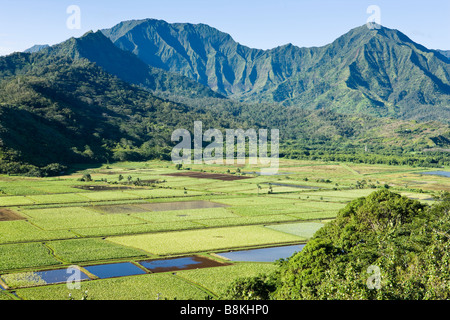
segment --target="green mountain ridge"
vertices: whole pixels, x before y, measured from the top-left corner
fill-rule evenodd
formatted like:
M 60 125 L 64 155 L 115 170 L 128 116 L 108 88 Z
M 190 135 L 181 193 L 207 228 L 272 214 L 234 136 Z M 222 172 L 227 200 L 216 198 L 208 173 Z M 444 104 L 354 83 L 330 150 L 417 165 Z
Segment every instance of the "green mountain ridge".
M 16 53 L 0 58 L 0 172 L 36 175 L 58 174 L 62 167 L 81 162 L 86 163 L 145 160 L 157 158 L 169 159 L 173 144 L 170 140 L 171 133 L 178 128 L 192 129 L 194 121 L 202 121 L 205 127 L 221 129 L 236 128 L 279 128 L 282 146 L 281 155 L 296 158 L 321 158 L 340 161 L 355 160 L 373 163 L 403 163 L 435 166 L 447 163 L 449 159 L 440 151 L 450 147 L 450 126 L 436 121 L 420 122 L 368 115 L 363 113 L 338 113 L 331 108 L 307 108 L 300 105 L 285 105 L 273 101 L 243 102 L 228 98 L 185 76 L 150 66 L 134 54 L 116 47 L 102 32 L 90 32 L 79 38 L 72 38 L 59 44 L 31 53 Z M 280 75 L 298 73 L 320 55 L 320 59 L 336 63 L 333 53 L 320 53 L 320 47 L 309 51 L 304 49 L 304 65 L 295 70 L 288 65 L 278 67 Z M 339 75 L 316 66 L 308 71 L 318 73 L 318 79 L 305 79 L 305 88 L 311 84 L 313 90 L 326 92 L 326 88 L 321 88 L 319 81 L 327 75 L 339 78 Z M 355 71 L 348 83 L 358 89 L 352 89 L 355 96 L 362 95 L 367 86 L 360 78 L 364 78 L 363 69 L 355 63 Z M 298 48 L 288 44 L 270 51 L 279 60 L 297 60 Z M 249 62 L 268 53 L 236 45 L 237 49 Z M 208 40 L 214 46 L 223 41 L 232 41 L 226 34 L 222 33 Z M 299 86 L 292 75 L 288 92 Z M 346 39 L 339 39 L 343 47 L 353 47 Z M 360 155 L 366 144 L 371 154 Z M 202 30 L 213 30 L 205 25 L 201 25 Z M 262 81 L 256 76 L 247 81 Z M 442 82 L 442 90 L 446 90 L 446 83 Z M 361 37 L 371 38 L 361 33 Z M 418 65 L 422 58 L 417 57 Z M 344 56 L 343 60 L 352 59 Z
M 171 147 L 170 135 L 178 127 L 191 128 L 195 120 L 203 121 L 220 128 L 234 125 L 233 119 L 218 119 L 208 112 L 198 113 L 181 104 L 156 97 L 147 91 L 124 81 L 106 72 L 96 64 L 86 59 L 74 59 L 68 56 L 51 54 L 43 50 L 34 54 L 17 53 L 0 59 L 0 173 L 25 173 L 35 175 L 45 174 L 44 167 L 51 171 L 60 171 L 60 165 L 69 165 L 75 163 L 95 163 L 113 160 L 138 160 L 165 157 L 170 153 Z
M 136 54 L 140 59 L 150 65 L 187 76 L 230 98 L 252 103 L 273 102 L 285 105 L 296 105 L 308 109 L 330 109 L 345 113 L 359 113 L 408 119 L 450 121 L 450 61 L 440 52 L 428 49 L 414 42 L 401 32 L 383 27 L 371 30 L 365 25 L 351 30 L 328 45 L 322 47 L 300 48 L 290 44 L 269 50 L 252 49 L 235 42 L 231 36 L 204 24 L 170 23 L 160 20 L 147 19 L 123 22 L 110 29 L 101 30 L 118 47 Z
M 44 49 L 49 47 L 50 46 L 46 44 L 44 45 L 35 45 L 25 50 L 24 53 L 33 53 L 38 52 Z
M 111 41 L 107 38 L 99 31 L 94 33 L 92 31 L 79 38 L 72 38 L 64 42 L 57 45 L 39 50 L 43 55 L 64 56 L 74 59 L 87 59 L 102 68 L 107 72 L 118 77 L 126 82 L 137 85 L 154 93 L 168 91 L 173 94 L 185 96 L 224 98 L 223 96 L 200 84 L 186 77 L 173 73 L 164 71 L 147 65 L 133 54 L 122 50 L 113 45 Z

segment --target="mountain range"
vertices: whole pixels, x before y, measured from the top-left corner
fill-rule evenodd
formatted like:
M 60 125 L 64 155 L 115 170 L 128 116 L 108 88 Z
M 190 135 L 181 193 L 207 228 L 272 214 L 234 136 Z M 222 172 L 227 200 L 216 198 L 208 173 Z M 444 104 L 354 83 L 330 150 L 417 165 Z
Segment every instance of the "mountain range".
M 366 25 L 353 29 L 330 44 L 322 47 L 302 48 L 289 44 L 269 50 L 252 49 L 238 43 L 229 35 L 204 24 L 169 23 L 160 20 L 146 19 L 122 22 L 110 29 L 101 30 L 117 47 L 133 53 L 148 65 L 186 76 L 232 99 L 254 103 L 265 102 L 299 106 L 306 109 L 325 109 L 348 113 L 359 113 L 408 119 L 449 121 L 450 115 L 450 62 L 445 51 L 430 50 L 414 42 L 401 32 L 383 27 L 370 30 Z
M 138 160 L 170 157 L 170 134 L 176 128 L 191 128 L 195 119 L 215 128 L 280 128 L 283 141 L 288 143 L 289 154 L 324 155 L 338 153 L 356 154 L 367 144 L 381 153 L 415 157 L 425 149 L 444 149 L 450 147 L 449 107 L 450 89 L 450 61 L 446 51 L 433 51 L 415 43 L 399 31 L 383 28 L 371 30 L 364 26 L 352 30 L 327 46 L 314 48 L 300 48 L 290 44 L 270 50 L 252 49 L 235 42 L 230 35 L 203 24 L 172 24 L 159 20 L 148 19 L 123 22 L 110 29 L 89 32 L 79 38 L 72 38 L 53 46 L 41 45 L 0 58 L 0 172 L 39 175 L 52 174 L 60 170 L 60 165 L 83 162 L 102 162 L 112 160 Z M 439 163 L 428 156 L 427 163 Z

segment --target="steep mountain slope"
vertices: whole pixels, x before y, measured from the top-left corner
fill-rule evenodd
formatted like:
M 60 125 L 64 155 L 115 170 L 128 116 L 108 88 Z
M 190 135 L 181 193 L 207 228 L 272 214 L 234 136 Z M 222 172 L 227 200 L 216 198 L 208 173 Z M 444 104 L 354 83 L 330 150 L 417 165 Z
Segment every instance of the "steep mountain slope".
M 229 35 L 203 24 L 196 25 L 186 24 L 169 24 L 162 20 L 147 20 L 123 22 L 109 30 L 102 30 L 118 47 L 132 52 L 148 64 L 162 69 L 174 71 L 187 76 L 203 84 L 207 85 L 216 91 L 225 94 L 229 94 L 248 90 L 253 84 L 246 81 L 252 70 L 247 65 L 263 54 L 263 50 L 250 49 L 235 42 Z
M 84 162 L 95 163 L 110 160 L 134 160 L 166 157 L 170 154 L 171 134 L 176 128 L 191 128 L 195 120 L 202 121 L 218 128 L 235 126 L 232 119 L 219 119 L 209 112 L 198 113 L 185 106 L 155 97 L 146 90 L 131 85 L 106 72 L 95 64 L 85 59 L 73 59 L 56 55 L 46 55 L 44 50 L 33 54 L 19 53 L 0 58 L 0 172 L 36 174 L 43 167 L 54 164 L 68 164 Z
M 39 51 L 49 47 L 49 45 L 35 45 L 25 50 L 24 53 L 32 53 L 39 52 Z
M 266 81 L 273 81 L 272 76 L 267 73 L 273 69 L 261 62 L 267 59 L 267 53 L 263 50 L 252 49 L 241 45 L 233 40 L 231 36 L 203 24 L 196 25 L 188 24 L 170 24 L 160 20 L 145 20 L 124 22 L 108 30 L 101 31 L 112 40 L 116 46 L 134 53 L 148 64 L 162 69 L 174 71 L 187 76 L 210 87 L 218 92 L 229 95 L 240 94 L 251 90 L 255 85 L 264 87 L 265 84 L 263 78 L 266 77 Z M 278 75 L 282 81 L 284 75 Z M 261 61 L 255 64 L 255 60 Z
M 119 47 L 133 53 L 150 65 L 187 76 L 229 97 L 249 102 L 274 102 L 286 105 L 297 105 L 309 109 L 328 109 L 349 113 L 359 113 L 409 119 L 450 121 L 450 60 L 437 51 L 429 50 L 415 43 L 399 31 L 384 28 L 371 30 L 365 26 L 353 29 L 330 44 L 319 48 L 300 48 L 290 44 L 269 50 L 252 49 L 235 42 L 230 35 L 203 24 L 169 23 L 159 20 L 148 19 L 122 22 L 113 28 L 101 31 Z
M 437 50 L 437 51 L 447 58 L 450 58 L 450 50 Z

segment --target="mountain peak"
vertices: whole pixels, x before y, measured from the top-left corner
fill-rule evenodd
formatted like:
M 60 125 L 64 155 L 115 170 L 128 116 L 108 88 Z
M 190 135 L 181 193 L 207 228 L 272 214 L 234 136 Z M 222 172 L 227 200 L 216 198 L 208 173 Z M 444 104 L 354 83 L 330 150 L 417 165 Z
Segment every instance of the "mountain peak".
M 127 21 L 119 24 L 110 29 L 101 31 L 118 47 L 135 54 L 148 65 L 185 76 L 231 98 L 249 102 L 275 102 L 287 105 L 300 105 L 305 108 L 316 109 L 328 108 L 342 112 L 363 112 L 380 116 L 427 117 L 431 115 L 418 110 L 430 105 L 450 105 L 450 61 L 437 51 L 430 50 L 416 43 L 400 31 L 379 25 L 372 29 L 366 24 L 352 29 L 329 44 L 321 47 L 303 48 L 288 44 L 269 50 L 253 49 L 235 42 L 231 36 L 205 24 L 171 23 L 162 20 L 146 19 Z M 434 117 L 448 109 L 433 110 Z
M 413 45 L 422 49 L 428 50 L 423 46 L 417 43 L 410 39 L 407 35 L 400 31 L 396 29 L 392 29 L 381 25 L 376 25 L 376 28 L 372 28 L 367 23 L 363 25 L 352 29 L 341 37 L 348 38 L 356 37 L 363 38 L 369 40 L 374 37 L 382 37 L 386 40 L 393 41 L 399 43 L 409 44 Z
M 73 37 L 63 42 L 45 49 L 41 51 L 40 55 L 47 55 L 57 57 L 69 58 L 73 60 L 85 59 L 101 68 L 108 73 L 124 81 L 144 88 L 153 93 L 172 95 L 176 94 L 182 97 L 211 97 L 224 99 L 225 97 L 213 91 L 208 87 L 198 83 L 187 77 L 175 73 L 171 73 L 154 67 L 145 63 L 132 53 L 121 49 L 116 46 L 99 30 L 97 31 L 90 31 L 78 38 Z

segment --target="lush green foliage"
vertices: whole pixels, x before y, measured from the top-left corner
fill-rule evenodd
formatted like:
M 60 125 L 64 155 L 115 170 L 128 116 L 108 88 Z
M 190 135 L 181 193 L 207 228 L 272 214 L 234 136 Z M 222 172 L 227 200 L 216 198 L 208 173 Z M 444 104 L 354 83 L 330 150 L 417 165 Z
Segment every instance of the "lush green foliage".
M 72 240 L 54 241 L 47 243 L 48 247 L 52 249 L 55 256 L 59 259 L 68 263 L 76 263 L 84 261 L 91 261 L 133 257 L 137 257 L 145 255 L 144 252 L 138 250 L 117 245 L 101 239 L 76 239 Z
M 55 265 L 61 263 L 51 255 L 50 250 L 40 243 L 26 243 L 24 244 L 18 244 L 0 245 L 0 272 L 5 270 L 18 269 L 27 267 Z
M 440 200 L 430 208 L 422 204 L 386 190 L 382 190 L 374 193 L 365 198 L 360 198 L 353 201 L 339 212 L 337 219 L 318 231 L 301 252 L 282 262 L 280 272 L 270 275 L 270 283 L 277 282 L 276 288 L 268 287 L 263 277 L 243 281 L 235 284 L 233 298 L 242 298 L 247 296 L 248 285 L 257 283 L 262 286 L 253 290 L 266 296 L 267 290 L 271 291 L 270 298 L 279 299 L 449 299 L 449 238 L 448 232 L 450 225 L 450 198 L 448 193 L 444 194 Z M 380 273 L 377 279 L 373 278 L 375 268 L 379 268 Z M 379 287 L 369 286 L 378 280 Z
M 178 276 L 191 282 L 196 283 L 206 288 L 216 295 L 221 296 L 224 294 L 229 284 L 238 279 L 243 278 L 256 276 L 262 273 L 269 273 L 274 271 L 278 268 L 276 265 L 268 263 L 237 263 L 232 265 L 215 268 L 209 268 L 186 270 L 177 273 Z
M 187 300 L 192 299 L 196 300 L 207 299 L 207 293 L 185 281 L 170 274 L 147 274 L 131 277 L 125 277 L 92 281 L 85 281 L 81 283 L 81 290 L 69 290 L 66 284 L 31 288 L 19 289 L 15 291 L 19 297 L 29 300 L 69 300 L 69 293 L 73 299 L 80 300 L 85 292 L 88 292 L 87 300 L 138 300 L 143 299 L 147 300 L 166 299 L 172 300 L 176 299 L 181 300 Z
M 427 120 L 431 119 L 448 121 L 450 117 L 448 105 L 450 92 L 449 79 L 450 61 L 437 51 L 429 50 L 415 43 L 400 31 L 383 28 L 370 30 L 366 25 L 353 29 L 330 44 L 322 47 L 300 48 L 290 44 L 269 50 L 252 49 L 235 42 L 230 35 L 203 24 L 169 23 L 159 20 L 148 19 L 123 22 L 102 32 L 113 41 L 116 46 L 134 53 L 149 65 L 190 77 L 220 93 L 236 99 L 254 102 L 274 102 L 286 105 L 300 105 L 304 108 L 336 110 L 346 113 L 357 113 Z
M 104 33 L 114 41 L 116 46 L 100 32 L 91 33 L 33 53 L 17 53 L 0 59 L 0 172 L 26 174 L 32 176 L 53 176 L 65 171 L 74 163 L 94 163 L 119 160 L 169 159 L 173 144 L 169 138 L 175 128 L 186 128 L 192 132 L 193 122 L 198 120 L 213 128 L 277 128 L 281 130 L 281 156 L 294 159 L 320 159 L 338 161 L 435 166 L 448 165 L 449 126 L 434 122 L 420 123 L 372 117 L 366 114 L 446 121 L 446 108 L 437 106 L 448 101 L 447 81 L 437 74 L 436 69 L 448 70 L 448 63 L 435 53 L 419 47 L 395 31 L 384 29 L 376 34 L 359 27 L 329 46 L 311 51 L 288 46 L 268 51 L 254 51 L 236 44 L 229 36 L 206 26 L 167 25 L 169 29 L 177 29 L 179 37 L 192 36 L 186 44 L 200 35 L 197 44 L 204 44 L 209 50 L 216 45 L 227 52 L 235 52 L 234 47 L 248 52 L 250 61 L 243 61 L 238 53 L 232 65 L 222 68 L 233 70 L 246 64 L 254 64 L 255 79 L 249 82 L 235 75 L 233 84 L 225 85 L 229 79 L 209 82 L 228 89 L 251 87 L 249 100 L 261 103 L 248 104 L 226 99 L 205 86 L 184 76 L 167 72 L 157 68 L 172 69 L 172 65 L 148 65 L 149 61 L 163 61 L 146 56 L 145 50 L 139 50 L 140 58 L 121 49 L 123 38 L 141 28 L 153 28 L 163 22 L 148 21 L 122 24 Z M 357 56 L 356 52 L 379 50 L 373 61 L 385 61 L 389 47 L 400 56 L 411 55 L 405 61 L 418 80 L 411 89 L 407 74 L 400 74 L 387 90 L 386 76 L 376 77 L 374 81 L 361 80 L 356 73 L 362 73 L 364 79 L 386 68 L 386 74 L 393 74 L 391 65 L 368 64 L 362 52 L 356 61 L 335 71 L 343 56 Z M 303 63 L 318 74 L 301 76 L 288 71 L 274 70 L 281 82 L 267 90 L 266 77 L 261 69 L 267 59 L 274 59 L 289 69 L 299 60 L 285 61 L 287 53 L 298 53 Z M 202 69 L 187 71 L 189 77 L 198 73 L 198 82 L 205 82 L 208 77 Z M 337 85 L 309 83 L 306 78 L 342 83 Z M 166 63 L 186 63 L 175 48 L 173 52 L 180 60 L 167 59 Z M 328 103 L 336 110 L 353 114 L 338 114 L 329 110 Z M 360 46 L 347 46 L 345 41 L 360 42 Z M 294 106 L 283 106 L 274 102 L 289 101 Z M 422 88 L 421 98 L 413 96 Z M 198 61 L 188 66 L 200 65 Z M 201 61 L 203 54 L 196 56 Z M 198 28 L 199 34 L 192 34 Z
M 369 195 L 375 190 L 368 186 L 374 184 L 378 190 L 386 185 L 424 203 L 434 194 L 433 190 L 448 189 L 447 178 L 420 174 L 424 168 L 398 167 L 375 165 L 341 164 L 280 159 L 280 171 L 284 174 L 275 176 L 261 176 L 251 175 L 250 179 L 235 181 L 172 177 L 165 174 L 181 172 L 171 162 L 163 161 L 109 163 L 91 168 L 80 164 L 80 170 L 72 175 L 55 178 L 35 178 L 4 175 L 0 177 L 0 272 L 10 285 L 35 285 L 37 279 L 30 273 L 52 268 L 62 269 L 72 264 L 87 264 L 154 259 L 190 254 L 209 255 L 214 259 L 221 259 L 213 254 L 224 251 L 303 242 L 307 241 L 318 227 L 326 223 L 325 218 L 335 218 L 338 211 L 347 212 L 346 218 L 352 226 L 362 225 L 354 240 L 363 239 L 372 224 L 379 229 L 386 228 L 384 220 L 395 220 L 396 213 L 423 208 L 424 218 L 428 213 L 426 207 L 395 196 L 377 197 Z M 88 289 L 88 299 L 105 299 L 125 296 L 131 299 L 155 299 L 160 292 L 162 298 L 202 299 L 209 295 L 234 299 L 242 293 L 243 299 L 272 298 L 280 284 L 279 274 L 289 274 L 290 265 L 282 261 L 278 264 L 230 262 L 230 266 L 178 271 L 169 277 L 132 276 L 119 279 L 82 281 L 82 290 L 72 290 L 72 296 L 77 300 Z M 16 291 L 21 299 L 67 299 L 69 291 L 65 285 L 49 285 Z M 251 166 L 209 166 L 192 164 L 190 171 L 242 174 L 256 170 Z M 420 243 L 401 240 L 406 233 L 397 233 L 396 224 L 387 237 L 382 231 L 378 233 L 388 239 L 391 235 L 404 244 L 423 249 Z M 218 208 L 193 209 L 192 200 L 210 201 L 229 206 Z M 432 255 L 445 258 L 446 247 L 438 244 L 422 259 L 429 262 Z M 343 267 L 350 280 L 359 278 L 362 287 L 369 274 L 365 274 L 367 267 L 363 265 L 361 274 L 353 274 Z M 336 228 L 326 234 L 328 239 L 352 238 L 352 227 L 342 238 Z M 405 214 L 405 221 L 399 220 L 406 231 L 413 222 L 420 227 L 422 221 Z M 296 188 L 284 189 L 276 183 L 324 188 L 320 190 Z M 350 209 L 345 207 L 351 200 L 363 196 L 372 199 L 372 205 L 359 199 Z M 443 218 L 441 226 L 434 228 L 444 236 L 449 227 Z M 265 192 L 270 182 L 273 186 L 273 193 L 258 193 L 257 185 L 262 185 Z M 318 270 L 334 259 L 319 256 Z M 139 180 L 145 183 L 156 180 L 159 182 L 137 187 L 133 183 Z M 335 276 L 325 268 L 318 278 Z M 377 248 L 367 253 L 380 252 L 386 256 L 392 252 Z M 409 250 L 400 246 L 394 253 L 400 255 Z M 377 212 L 376 219 L 369 219 L 367 212 Z M 436 266 L 445 276 L 447 266 Z M 91 177 L 89 182 L 78 181 L 80 177 Z M 236 285 L 226 292 L 227 285 L 234 281 Z M 6 293 L 12 298 L 14 288 L 10 288 Z M 434 268 L 428 264 L 423 270 L 427 272 Z M 414 229 L 413 240 L 420 229 Z M 438 213 L 429 212 L 431 216 L 439 217 Z M 379 210 L 376 203 L 385 203 Z M 172 211 L 152 211 L 166 208 Z M 206 207 L 212 204 L 198 203 Z M 360 203 L 364 208 L 357 211 Z M 362 245 L 360 240 L 354 248 Z M 359 253 L 367 247 L 361 246 Z M 273 272 L 281 268 L 282 273 Z M 397 210 L 383 210 L 392 207 Z
M 319 229 L 323 227 L 323 223 L 313 222 L 299 222 L 301 223 L 296 223 L 286 224 L 267 226 L 268 228 L 279 231 L 299 236 L 300 237 L 308 239 L 313 237 L 314 235 Z
M 292 235 L 282 233 L 259 226 L 241 226 L 237 227 L 212 228 L 189 231 L 183 231 L 127 236 L 106 238 L 111 242 L 144 250 L 150 253 L 161 255 L 175 254 L 232 248 L 294 242 L 303 240 L 302 238 Z
M 195 119 L 219 128 L 226 126 L 234 127 L 232 119 L 218 119 L 210 113 L 192 112 L 185 106 L 157 98 L 145 91 L 122 81 L 85 59 L 73 59 L 63 56 L 51 56 L 40 52 L 33 54 L 16 54 L 0 59 L 0 119 L 2 147 L 0 169 L 3 173 L 23 173 L 40 176 L 59 174 L 66 169 L 61 163 L 68 164 L 86 162 L 90 163 L 108 160 L 133 160 L 157 158 L 170 159 L 171 143 L 170 138 L 173 130 L 178 127 L 190 129 Z
M 276 289 L 276 283 L 272 277 L 264 275 L 259 275 L 252 277 L 240 278 L 235 280 L 230 284 L 225 292 L 221 298 L 227 300 L 266 300 L 270 299 L 271 293 L 273 291 Z
M 17 221 L 2 221 L 0 224 L 0 244 L 7 243 L 24 242 L 44 240 L 62 239 L 73 238 L 77 236 L 71 232 L 67 230 L 44 230 L 24 220 Z
M 2 278 L 7 284 L 10 287 L 16 288 L 19 287 L 27 287 L 31 286 L 44 285 L 48 283 L 44 280 L 37 274 L 33 272 L 25 272 L 23 273 L 18 273 L 3 275 Z

